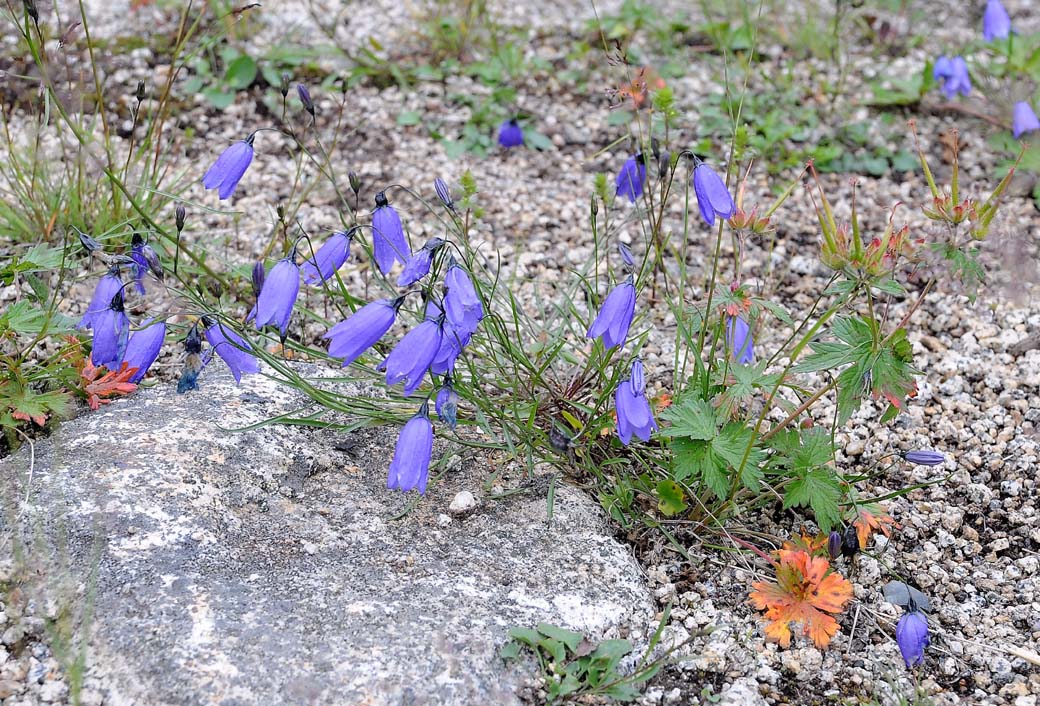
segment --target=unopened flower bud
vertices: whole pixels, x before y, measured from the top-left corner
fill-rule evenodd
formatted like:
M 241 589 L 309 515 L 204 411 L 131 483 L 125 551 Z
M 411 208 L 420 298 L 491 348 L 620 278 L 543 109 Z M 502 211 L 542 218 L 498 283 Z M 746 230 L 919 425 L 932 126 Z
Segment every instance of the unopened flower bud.
M 142 102 L 146 98 L 145 89 L 145 81 L 138 81 L 136 88 L 135 97 L 138 103 Z
M 829 532 L 827 547 L 829 556 L 833 560 L 837 559 L 841 554 L 843 543 L 843 539 L 841 533 L 834 531 Z
M 634 257 L 629 247 L 625 243 L 618 241 L 617 248 L 619 253 L 625 265 L 631 268 L 635 266 L 635 262 Z
M 854 525 L 848 525 L 844 531 L 842 537 L 841 554 L 850 559 L 853 558 L 860 549 L 858 534 Z
M 93 253 L 93 252 L 101 249 L 101 245 L 97 240 L 77 229 L 79 236 L 79 240 L 83 248 L 89 253 Z
M 942 464 L 946 459 L 943 454 L 933 450 L 913 450 L 903 454 L 903 458 L 908 462 L 919 465 L 934 466 Z
M 357 174 L 353 171 L 348 172 L 348 180 L 351 188 L 354 192 L 356 196 L 359 194 L 361 187 L 361 181 Z
M 257 261 L 252 268 L 251 277 L 252 290 L 255 297 L 258 297 L 264 283 L 265 275 L 265 269 L 263 261 Z
M 175 222 L 176 228 L 179 234 L 183 229 L 185 224 L 186 214 L 186 210 L 183 204 L 178 204 L 175 209 Z
M 26 12 L 35 23 L 39 24 L 39 15 L 35 0 L 23 0 L 23 4 Z
M 297 93 L 306 111 L 313 117 L 315 117 L 315 107 L 311 97 L 309 91 L 305 85 L 301 83 L 302 84 L 297 84 Z
M 435 190 L 439 199 L 445 207 L 454 212 L 455 209 L 452 197 L 449 188 L 442 178 L 437 177 L 434 181 Z
M 281 76 L 280 86 L 279 89 L 283 99 L 287 97 L 291 76 L 287 73 L 283 73 Z

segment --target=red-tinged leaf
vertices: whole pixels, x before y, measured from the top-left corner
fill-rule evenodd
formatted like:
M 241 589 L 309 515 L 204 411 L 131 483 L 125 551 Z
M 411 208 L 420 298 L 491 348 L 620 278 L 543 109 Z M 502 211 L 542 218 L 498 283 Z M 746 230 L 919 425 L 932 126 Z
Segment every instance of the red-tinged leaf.
M 96 367 L 87 359 L 84 363 L 81 374 L 83 384 L 82 389 L 86 393 L 88 404 L 92 410 L 97 410 L 101 405 L 111 402 L 113 398 L 129 394 L 136 390 L 137 384 L 128 381 L 137 371 L 136 367 L 132 368 L 124 361 L 118 371 L 109 371 L 99 377 L 100 371 L 106 369 Z
M 869 505 L 857 508 L 856 516 L 852 523 L 856 528 L 860 549 L 866 549 L 873 532 L 880 531 L 887 537 L 890 533 L 892 527 L 898 527 L 898 523 L 892 518 L 888 514 L 884 509 L 877 505 Z
M 767 623 L 765 629 L 766 637 L 788 648 L 791 638 L 791 625 L 802 625 L 802 631 L 820 648 L 825 647 L 839 628 L 837 621 L 827 613 L 840 613 L 853 595 L 852 585 L 837 573 L 830 572 L 830 562 L 825 558 L 811 556 L 807 551 L 799 549 L 782 549 L 777 552 L 776 582 L 756 582 L 749 599 L 756 608 L 765 611 L 764 618 Z
M 47 415 L 43 414 L 29 415 L 31 414 L 21 411 L 13 411 L 11 417 L 21 421 L 32 421 L 41 427 L 45 426 L 47 418 Z

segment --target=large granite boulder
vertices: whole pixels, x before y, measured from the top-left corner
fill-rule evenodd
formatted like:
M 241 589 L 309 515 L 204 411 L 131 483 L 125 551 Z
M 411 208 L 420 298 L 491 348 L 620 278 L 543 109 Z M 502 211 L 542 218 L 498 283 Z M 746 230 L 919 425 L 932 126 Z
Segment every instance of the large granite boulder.
M 639 568 L 625 547 L 612 539 L 596 504 L 569 486 L 557 490 L 552 522 L 548 522 L 545 483 L 498 500 L 489 498 L 483 486 L 492 471 L 483 457 L 465 458 L 461 447 L 438 441 L 435 452 L 454 456 L 422 502 L 384 488 L 395 429 L 344 432 L 282 425 L 228 432 L 305 405 L 298 393 L 262 376 L 247 377 L 240 386 L 210 370 L 201 389 L 182 396 L 163 384 L 66 423 L 36 447 L 30 487 L 28 448 L 0 463 L 8 508 L 30 498 L 16 525 L 9 510 L 3 521 L 27 550 L 25 562 L 47 567 L 68 551 L 72 569 L 94 598 L 87 658 L 89 673 L 102 681 L 107 704 L 515 704 L 533 665 L 509 666 L 496 657 L 510 626 L 546 622 L 580 630 L 594 638 L 624 636 L 651 623 L 653 606 Z M 480 502 L 468 514 L 447 514 L 458 492 L 471 491 Z

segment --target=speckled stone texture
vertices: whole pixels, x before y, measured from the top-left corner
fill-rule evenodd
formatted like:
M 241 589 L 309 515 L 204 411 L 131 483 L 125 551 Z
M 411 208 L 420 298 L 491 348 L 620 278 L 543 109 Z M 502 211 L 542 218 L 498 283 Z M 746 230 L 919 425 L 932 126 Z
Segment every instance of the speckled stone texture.
M 466 489 L 481 497 L 488 469 L 479 463 L 455 463 L 408 515 L 395 519 L 414 497 L 385 490 L 385 472 L 393 446 L 393 429 L 345 434 L 277 425 L 243 432 L 226 432 L 302 406 L 296 393 L 261 375 L 249 377 L 237 388 L 226 373 L 208 370 L 201 390 L 180 397 L 164 384 L 62 425 L 52 438 L 38 444 L 23 534 L 46 537 L 28 557 L 29 564 L 54 562 L 50 552 L 67 549 L 80 582 L 96 564 L 96 604 L 88 655 L 88 675 L 103 687 L 106 704 L 514 704 L 534 673 L 532 664 L 506 665 L 496 656 L 510 626 L 548 622 L 583 631 L 593 637 L 629 635 L 629 629 L 652 621 L 652 604 L 641 570 L 626 548 L 611 538 L 595 504 L 567 486 L 557 490 L 553 524 L 548 524 L 544 487 L 497 501 L 484 497 L 475 511 L 458 520 L 445 514 L 456 493 Z M 24 494 L 30 457 L 27 449 L 0 464 L 6 486 Z M 440 441 L 433 453 L 457 453 Z

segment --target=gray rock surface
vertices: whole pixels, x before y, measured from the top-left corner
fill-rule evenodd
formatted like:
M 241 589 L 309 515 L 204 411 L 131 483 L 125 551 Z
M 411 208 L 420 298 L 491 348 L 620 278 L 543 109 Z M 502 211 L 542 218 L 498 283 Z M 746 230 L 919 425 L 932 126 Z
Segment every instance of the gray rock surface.
M 273 425 L 246 432 L 226 432 L 302 406 L 298 394 L 262 376 L 248 376 L 238 388 L 226 373 L 209 370 L 201 390 L 178 397 L 168 385 L 146 390 L 61 426 L 51 438 L 37 444 L 29 498 L 17 533 L 28 548 L 29 571 L 55 565 L 57 553 L 69 552 L 73 592 L 37 600 L 82 602 L 93 593 L 95 602 L 87 656 L 89 683 L 99 685 L 107 704 L 510 704 L 534 674 L 532 664 L 506 665 L 496 656 L 510 626 L 551 622 L 598 637 L 634 636 L 652 620 L 652 601 L 636 561 L 610 535 L 595 504 L 568 486 L 557 490 L 553 525 L 547 525 L 545 487 L 480 504 L 470 515 L 444 523 L 445 512 L 458 491 L 478 491 L 488 472 L 478 460 L 452 464 L 422 502 L 385 489 L 385 477 L 395 429 L 352 433 Z M 30 458 L 27 449 L 0 463 L 9 507 L 24 496 Z M 459 453 L 449 444 L 439 441 L 433 455 Z

